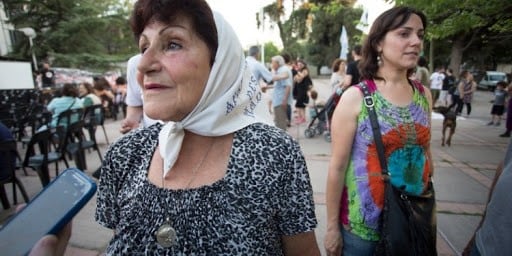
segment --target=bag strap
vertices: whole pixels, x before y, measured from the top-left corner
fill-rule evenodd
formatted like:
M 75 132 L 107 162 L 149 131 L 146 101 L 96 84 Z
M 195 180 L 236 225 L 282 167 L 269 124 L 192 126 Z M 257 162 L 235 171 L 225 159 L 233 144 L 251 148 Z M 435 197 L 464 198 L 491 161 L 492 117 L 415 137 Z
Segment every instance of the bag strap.
M 374 101 L 371 94 L 368 89 L 366 82 L 360 82 L 359 85 L 364 97 L 363 100 L 368 112 L 372 128 L 372 132 L 374 137 L 374 141 L 376 145 L 377 152 L 383 175 L 387 175 L 388 177 L 389 173 L 387 169 L 387 163 L 386 161 L 384 147 L 380 131 L 380 127 L 378 122 Z
M 70 110 L 75 103 L 76 102 L 76 98 L 74 98 L 73 102 L 71 104 L 65 111 Z

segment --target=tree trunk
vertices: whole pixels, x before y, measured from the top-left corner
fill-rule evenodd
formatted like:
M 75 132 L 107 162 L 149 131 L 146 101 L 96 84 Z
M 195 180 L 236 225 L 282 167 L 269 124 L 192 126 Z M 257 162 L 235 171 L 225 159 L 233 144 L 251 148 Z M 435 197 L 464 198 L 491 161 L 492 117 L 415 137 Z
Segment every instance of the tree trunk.
M 449 67 L 453 70 L 453 74 L 456 78 L 457 77 L 459 76 L 460 70 L 463 54 L 464 48 L 463 50 L 464 45 L 464 41 L 463 41 L 462 37 L 457 37 L 453 42 L 453 43 L 450 56 L 450 63 Z

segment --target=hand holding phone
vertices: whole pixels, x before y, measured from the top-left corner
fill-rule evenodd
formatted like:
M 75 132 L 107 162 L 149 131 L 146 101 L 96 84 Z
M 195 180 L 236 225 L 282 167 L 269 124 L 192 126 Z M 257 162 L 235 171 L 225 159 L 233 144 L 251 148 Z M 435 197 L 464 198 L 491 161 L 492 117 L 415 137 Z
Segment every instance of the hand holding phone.
M 94 194 L 96 190 L 96 186 L 95 182 L 79 169 L 73 168 L 69 168 L 64 171 L 50 183 L 37 195 L 19 212 L 10 219 L 0 230 L 0 252 L 5 255 L 26 255 L 36 243 L 44 236 L 48 234 L 57 234 L 79 211 L 91 198 Z
M 54 256 L 63 255 L 66 251 L 71 234 L 72 228 L 72 221 L 65 225 L 63 229 L 56 235 L 51 234 L 43 236 L 32 248 L 28 256 L 47 256 L 51 255 Z

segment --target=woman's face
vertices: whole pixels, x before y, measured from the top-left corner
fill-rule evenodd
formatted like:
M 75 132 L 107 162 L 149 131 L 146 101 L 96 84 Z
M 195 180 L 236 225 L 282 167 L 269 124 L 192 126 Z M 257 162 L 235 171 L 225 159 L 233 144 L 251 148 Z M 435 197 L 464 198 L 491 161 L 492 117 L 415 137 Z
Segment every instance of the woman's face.
M 423 47 L 424 29 L 422 21 L 418 15 L 413 14 L 406 23 L 396 29 L 389 31 L 384 38 L 379 44 L 377 49 L 381 54 L 381 59 L 383 63 L 383 66 L 387 66 L 391 68 L 402 70 L 410 69 L 415 67 L 418 61 L 420 53 Z
M 157 22 L 150 22 L 142 32 L 139 42 L 139 48 L 142 53 L 142 57 L 138 66 L 137 80 L 142 87 L 144 100 L 144 111 L 150 118 L 166 121 L 179 121 L 186 117 L 194 108 L 200 99 L 207 83 L 210 71 L 210 52 L 205 42 L 201 40 L 193 29 L 189 19 L 183 16 L 176 18 L 174 23 L 168 24 Z
M 279 67 L 279 62 L 272 60 L 271 61 L 271 68 L 275 71 L 277 71 L 280 66 Z
M 79 94 L 82 95 L 86 95 L 87 93 L 87 91 L 84 85 L 82 84 L 80 84 L 79 87 Z
M 339 66 L 338 72 L 341 73 L 345 73 L 346 69 L 346 65 L 345 62 L 341 62 Z

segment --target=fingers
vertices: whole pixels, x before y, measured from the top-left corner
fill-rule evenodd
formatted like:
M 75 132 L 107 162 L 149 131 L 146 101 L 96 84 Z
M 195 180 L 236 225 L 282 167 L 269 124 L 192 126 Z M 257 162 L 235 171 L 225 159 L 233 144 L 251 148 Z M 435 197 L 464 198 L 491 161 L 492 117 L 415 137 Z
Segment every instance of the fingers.
M 17 204 L 15 211 L 17 213 L 23 209 L 26 205 L 27 204 L 23 203 L 18 205 Z
M 57 235 L 59 242 L 56 249 L 56 255 L 64 255 L 65 252 L 70 238 L 72 233 L 72 225 L 71 220 Z
M 324 246 L 326 251 L 326 255 L 329 256 L 338 256 L 342 255 L 342 249 L 343 241 L 341 236 L 342 235 L 337 232 L 331 233 L 333 232 L 328 232 L 324 240 Z
M 59 256 L 64 255 L 71 235 L 72 229 L 72 225 L 70 221 L 57 235 L 45 235 L 35 244 L 30 253 L 29 256 Z
M 30 253 L 29 256 L 52 256 L 57 255 L 56 253 L 59 241 L 56 235 L 46 235 L 35 244 Z M 58 254 L 61 255 L 63 254 Z

